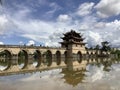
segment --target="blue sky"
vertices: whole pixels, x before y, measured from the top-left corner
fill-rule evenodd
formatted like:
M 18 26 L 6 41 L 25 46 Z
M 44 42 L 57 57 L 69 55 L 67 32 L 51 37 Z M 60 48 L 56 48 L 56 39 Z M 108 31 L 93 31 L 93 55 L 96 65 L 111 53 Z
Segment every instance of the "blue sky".
M 61 46 L 57 43 L 61 41 L 60 38 L 63 35 L 61 34 L 71 30 L 72 29 L 82 33 L 85 38 L 85 42 L 87 42 L 89 47 L 90 46 L 94 46 L 105 40 L 109 41 L 112 46 L 119 47 L 120 45 L 120 7 L 119 9 L 120 4 L 120 0 L 23 0 L 3 0 L 2 5 L 0 8 L 0 44 L 18 44 L 16 45 L 23 44 L 28 44 L 26 45 L 34 44 L 38 45 L 41 44 L 47 46 Z

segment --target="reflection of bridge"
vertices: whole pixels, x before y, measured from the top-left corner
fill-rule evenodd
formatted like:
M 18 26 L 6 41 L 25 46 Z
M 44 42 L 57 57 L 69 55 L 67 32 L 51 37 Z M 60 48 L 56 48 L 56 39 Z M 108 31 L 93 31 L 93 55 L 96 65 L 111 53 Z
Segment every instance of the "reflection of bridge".
M 41 66 L 34 66 L 34 63 L 26 63 L 26 66 L 24 68 L 20 68 L 20 67 L 17 63 L 16 65 L 14 64 L 15 65 L 11 64 L 12 65 L 8 68 L 7 66 L 7 69 L 2 71 L 0 71 L 0 76 L 4 75 L 15 74 L 13 73 L 17 74 L 22 73 L 33 72 L 47 70 L 59 68 L 67 68 L 67 64 L 65 64 L 65 61 L 61 59 L 61 61 L 59 65 L 57 65 L 57 60 L 52 61 L 51 65 L 49 66 L 47 66 L 49 65 L 43 62 L 39 65 Z M 73 61 L 72 64 L 73 66 L 70 65 L 72 69 L 73 70 L 71 70 L 68 72 L 68 71 L 66 71 L 68 76 L 71 76 L 69 75 L 68 75 L 70 72 L 72 76 L 72 73 L 71 72 L 78 72 L 82 70 L 82 71 L 86 69 L 87 64 L 90 64 L 95 65 L 99 67 L 99 66 L 103 65 L 105 67 L 103 68 L 106 72 L 107 71 L 111 70 L 108 68 L 111 67 L 112 64 L 116 63 L 120 63 L 120 60 L 119 59 L 103 58 L 90 58 L 87 60 L 83 60 L 82 58 L 81 62 L 77 61 Z M 80 77 L 78 81 L 81 82 L 82 78 Z M 67 70 L 68 70 L 69 69 L 64 69 Z M 79 74 L 82 75 L 84 74 Z M 73 77 L 74 79 L 74 74 Z

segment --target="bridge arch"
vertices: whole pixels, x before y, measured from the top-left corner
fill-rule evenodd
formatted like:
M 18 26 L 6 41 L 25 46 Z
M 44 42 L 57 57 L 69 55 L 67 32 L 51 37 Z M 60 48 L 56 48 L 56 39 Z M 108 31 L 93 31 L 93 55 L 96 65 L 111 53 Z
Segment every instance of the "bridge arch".
M 57 65 L 60 65 L 61 63 L 61 52 L 60 51 L 56 51 L 56 61 Z
M 43 62 L 47 64 L 47 66 L 51 66 L 52 64 L 52 52 L 49 50 L 47 50 L 45 54 L 46 58 L 45 57 L 45 62 Z
M 79 59 L 77 59 L 80 64 L 82 61 L 82 53 L 79 51 L 78 50 L 77 57 Z
M 41 64 L 42 60 L 42 56 L 40 51 L 39 50 L 35 50 L 34 54 L 33 58 L 34 57 L 33 65 L 36 67 L 39 67 Z
M 11 62 L 12 57 L 12 53 L 8 50 L 3 50 L 5 51 L 0 52 L 0 57 L 3 59 L 0 59 L 0 70 L 5 70 L 9 69 L 12 64 L 12 60 Z
M 23 69 L 27 67 L 28 61 L 28 54 L 26 50 L 21 50 L 20 52 L 19 50 L 18 57 L 18 64 L 20 69 Z
M 93 54 L 94 55 L 92 51 L 90 55 L 91 57 L 92 58 L 93 58 Z
M 64 53 L 65 58 L 64 63 L 67 64 L 68 60 L 68 52 L 66 50 Z

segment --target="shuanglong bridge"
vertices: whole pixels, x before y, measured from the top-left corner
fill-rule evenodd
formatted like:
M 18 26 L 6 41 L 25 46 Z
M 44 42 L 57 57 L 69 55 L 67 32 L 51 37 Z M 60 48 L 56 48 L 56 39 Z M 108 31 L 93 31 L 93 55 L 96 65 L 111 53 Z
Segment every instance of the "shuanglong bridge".
M 44 70 L 56 68 L 66 68 L 66 67 L 70 70 L 77 70 L 84 69 L 87 63 L 90 62 L 100 62 L 100 60 L 98 59 L 96 60 L 97 55 L 101 54 L 100 53 L 99 51 L 93 50 L 86 50 L 85 47 L 85 43 L 82 41 L 85 40 L 81 37 L 80 33 L 76 33 L 75 31 L 71 30 L 71 31 L 64 34 L 64 37 L 60 37 L 63 39 L 63 42 L 59 42 L 61 43 L 61 47 L 57 48 L 53 47 L 32 46 L 18 45 L 0 45 L 0 66 L 1 70 L 0 71 L 0 75 L 4 75 L 8 74 L 17 73 L 27 72 L 34 71 Z M 108 54 L 107 52 L 106 54 Z
M 2 45 L 4 46 L 0 46 L 0 61 L 1 65 L 7 64 L 6 65 L 7 67 L 5 69 L 0 71 L 0 73 L 4 73 L 5 71 L 5 73 L 9 72 L 7 73 L 14 72 L 19 72 L 30 71 L 46 69 L 56 68 L 65 67 L 67 66 L 67 60 L 73 57 L 69 56 L 68 57 L 68 53 L 66 49 L 64 48 L 52 48 L 48 47 L 32 46 L 28 46 L 6 45 Z M 82 62 L 82 58 L 81 58 L 82 56 L 80 55 L 82 55 L 80 51 L 78 51 L 78 53 L 74 55 L 74 59 L 77 60 L 78 60 L 78 64 Z M 37 62 L 36 63 L 36 64 L 33 63 Z

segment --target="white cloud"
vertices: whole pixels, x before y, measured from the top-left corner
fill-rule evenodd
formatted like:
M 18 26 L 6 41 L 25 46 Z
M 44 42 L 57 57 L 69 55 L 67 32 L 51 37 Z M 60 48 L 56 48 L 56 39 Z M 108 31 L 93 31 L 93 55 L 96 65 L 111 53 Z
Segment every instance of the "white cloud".
M 30 40 L 27 44 L 28 46 L 33 45 L 35 45 L 35 42 L 32 40 Z
M 46 13 L 48 15 L 55 13 L 56 11 L 61 9 L 61 7 L 57 4 L 54 2 L 52 3 L 50 3 L 49 6 L 51 8 L 53 8 Z
M 97 28 L 104 28 L 106 23 L 102 22 L 99 22 L 95 24 L 94 27 Z
M 19 42 L 20 45 L 24 45 L 24 42 L 22 41 Z
M 57 22 L 47 22 L 39 20 L 20 21 L 13 20 L 15 25 L 17 26 L 18 31 L 15 31 L 20 34 L 18 35 L 41 43 L 43 43 L 47 46 L 61 46 L 57 43 L 60 42 L 60 38 L 62 35 L 62 33 L 64 33 L 72 29 L 74 29 L 79 32 L 82 32 L 78 30 L 81 29 L 83 29 L 83 35 L 86 39 L 86 41 L 90 46 L 93 45 L 100 44 L 103 40 L 107 40 L 112 42 L 112 45 L 120 45 L 115 43 L 120 43 L 119 39 L 118 41 L 119 36 L 120 22 L 119 20 L 116 20 L 112 22 L 97 22 L 97 19 L 95 19 L 92 17 L 86 17 L 82 22 L 78 20 L 77 20 L 72 23 L 68 23 L 62 22 L 63 23 Z M 74 25 L 75 22 L 78 25 Z
M 54 41 L 53 43 L 50 39 L 49 41 L 45 43 L 45 46 L 56 47 L 54 46 L 59 47 L 61 45 L 59 43 Z
M 94 3 L 92 2 L 90 3 L 84 3 L 80 5 L 76 13 L 77 15 L 84 16 L 90 14 L 92 11 L 92 7 L 93 9 Z
M 1 42 L 0 41 L 0 45 L 3 45 L 5 43 Z
M 10 15 L 1 14 L 0 17 L 0 35 L 2 35 L 7 34 L 8 36 L 12 34 L 13 34 L 14 30 L 16 27 L 13 22 L 12 22 L 10 17 L 8 16 Z M 13 28 L 14 28 L 14 29 L 13 30 Z M 9 33 L 8 34 L 8 32 L 9 32 Z
M 68 15 L 66 14 L 63 14 L 59 15 L 57 19 L 58 21 L 63 22 L 70 21 L 71 19 L 72 18 Z
M 25 38 L 31 39 L 38 42 L 44 43 L 48 42 L 49 39 L 47 35 L 42 35 L 42 36 L 34 34 L 22 34 L 24 35 L 20 35 Z
M 94 46 L 98 44 L 100 45 L 103 40 L 102 41 L 102 37 L 99 33 L 99 32 L 92 31 L 88 31 L 85 35 L 86 36 L 86 40 L 89 45 L 87 46 Z
M 34 20 L 22 21 L 24 20 L 20 21 L 14 20 L 14 24 L 18 27 L 17 28 L 21 30 L 20 32 L 34 34 L 38 34 L 42 32 L 52 33 L 48 31 L 51 31 L 49 30 L 53 31 L 54 30 L 53 26 L 50 25 L 53 23 L 49 22 L 46 22 L 38 20 Z
M 100 2 L 94 7 L 98 10 L 97 13 L 98 15 L 103 18 L 109 17 L 115 15 L 120 15 L 120 7 L 119 9 L 120 5 L 120 0 L 100 0 Z
M 8 20 L 5 15 L 0 15 L 0 34 L 3 34 L 6 29 L 8 21 Z
M 58 43 L 59 42 L 61 41 L 60 38 L 63 35 L 61 34 L 71 30 L 72 29 L 76 30 L 76 31 L 84 33 L 83 35 L 86 39 L 86 41 L 89 45 L 93 45 L 100 44 L 101 41 L 106 40 L 111 41 L 112 43 L 112 45 L 119 46 L 120 46 L 120 35 L 119 29 L 120 31 L 120 21 L 118 20 L 117 20 L 110 22 L 98 22 L 98 20 L 99 18 L 94 16 L 93 14 L 89 14 L 91 13 L 94 6 L 94 3 L 90 2 L 92 3 L 84 3 L 80 5 L 76 12 L 76 9 L 74 12 L 67 14 L 61 14 L 58 16 L 56 22 L 55 20 L 51 21 L 45 21 L 38 19 L 33 19 L 26 16 L 29 16 L 30 12 L 31 12 L 29 8 L 25 7 L 25 10 L 19 9 L 21 10 L 16 11 L 16 15 L 11 16 L 10 13 L 11 12 L 8 12 L 7 17 L 3 15 L 0 15 L 0 31 L 1 29 L 0 34 L 1 34 L 9 32 L 8 34 L 10 34 L 12 32 L 17 35 L 28 39 L 33 40 L 37 42 L 44 43 L 44 45 L 49 46 L 59 46 Z M 56 4 L 54 3 L 50 4 L 50 6 L 54 8 Z M 76 18 L 76 13 L 81 17 L 83 18 L 81 19 L 80 20 L 77 16 Z M 88 15 L 85 17 L 83 17 L 83 15 Z M 95 8 L 97 8 L 98 9 L 97 5 Z M 99 9 L 98 12 L 100 12 Z M 106 15 L 105 13 L 104 15 Z

